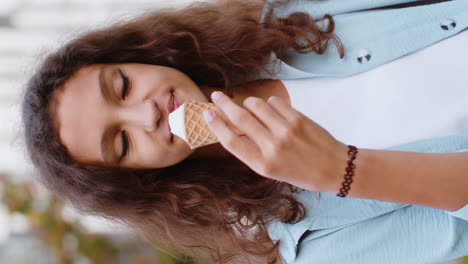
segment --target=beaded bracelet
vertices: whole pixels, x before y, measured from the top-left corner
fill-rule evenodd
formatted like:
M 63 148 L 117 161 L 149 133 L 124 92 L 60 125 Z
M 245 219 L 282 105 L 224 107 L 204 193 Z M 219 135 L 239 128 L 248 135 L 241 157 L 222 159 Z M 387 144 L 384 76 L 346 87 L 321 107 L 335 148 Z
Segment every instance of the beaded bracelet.
M 353 164 L 354 159 L 356 158 L 357 154 L 358 151 L 356 147 L 351 145 L 348 145 L 349 150 L 348 151 L 348 156 L 350 159 L 347 163 L 346 173 L 344 177 L 344 181 L 342 183 L 342 187 L 339 192 L 336 196 L 342 197 L 342 198 L 346 197 L 347 194 L 350 189 L 350 185 L 353 181 L 352 182 L 352 177 L 354 174 L 355 164 Z

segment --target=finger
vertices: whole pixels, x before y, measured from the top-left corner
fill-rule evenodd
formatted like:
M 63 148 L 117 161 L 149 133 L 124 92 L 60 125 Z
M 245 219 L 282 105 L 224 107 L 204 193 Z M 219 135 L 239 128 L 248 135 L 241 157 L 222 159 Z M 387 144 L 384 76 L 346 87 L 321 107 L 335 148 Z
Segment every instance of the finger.
M 278 131 L 288 126 L 288 122 L 273 106 L 269 104 L 261 98 L 253 97 L 249 97 L 243 101 L 243 105 L 248 109 L 269 129 L 272 134 L 274 134 L 274 131 Z
M 244 139 L 249 143 L 256 147 L 257 148 L 259 148 L 259 146 L 251 139 L 246 135 L 240 135 L 240 137 Z
M 235 103 L 227 96 L 220 92 L 212 92 L 212 98 L 213 102 L 223 111 L 232 123 L 239 127 L 239 129 L 257 144 L 261 147 L 268 143 L 271 139 L 271 132 L 248 110 L 241 107 Z
M 205 120 L 209 127 L 216 136 L 223 147 L 243 162 L 248 165 L 253 164 L 257 164 L 257 160 L 259 159 L 260 151 L 255 145 L 245 140 L 245 136 L 238 135 L 231 130 L 227 125 L 224 120 L 211 111 L 205 110 L 203 113 Z M 213 115 L 210 117 L 209 112 Z
M 273 107 L 282 117 L 290 123 L 292 123 L 296 120 L 297 120 L 298 115 L 303 115 L 299 111 L 295 109 L 283 99 L 277 96 L 272 96 L 267 99 L 267 103 Z

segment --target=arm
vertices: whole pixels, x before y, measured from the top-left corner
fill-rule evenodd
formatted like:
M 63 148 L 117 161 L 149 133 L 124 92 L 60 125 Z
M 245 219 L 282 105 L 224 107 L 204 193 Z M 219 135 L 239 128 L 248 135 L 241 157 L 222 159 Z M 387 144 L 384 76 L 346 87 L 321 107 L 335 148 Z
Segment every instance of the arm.
M 234 103 L 232 99 L 222 94 L 217 99 L 214 92 L 212 96 L 213 101 L 228 117 L 234 124 L 242 124 L 242 132 L 249 137 L 249 142 L 235 133 L 220 118 L 206 119 L 209 127 L 217 137 L 222 146 L 260 175 L 312 191 L 337 193 L 341 186 L 345 172 L 348 148 L 320 126 L 293 108 L 284 100 L 274 95 L 266 101 L 256 97 L 249 97 L 243 101 L 244 108 Z M 359 149 L 355 162 L 356 168 L 348 197 L 352 197 L 418 205 L 453 211 L 463 208 L 468 202 L 468 152 L 429 153 L 389 150 Z M 453 141 L 440 141 L 447 151 L 453 145 Z M 436 143 L 429 142 L 431 146 Z
M 356 167 L 354 171 L 353 182 L 347 197 L 352 197 L 385 201 L 418 205 L 451 211 L 455 211 L 468 204 L 468 152 L 448 153 L 425 153 L 388 150 L 358 149 L 358 153 L 354 163 Z M 334 171 L 334 175 L 341 175 L 335 182 L 333 192 L 337 193 L 341 186 L 348 157 L 344 155 L 343 165 L 337 166 L 338 171 Z

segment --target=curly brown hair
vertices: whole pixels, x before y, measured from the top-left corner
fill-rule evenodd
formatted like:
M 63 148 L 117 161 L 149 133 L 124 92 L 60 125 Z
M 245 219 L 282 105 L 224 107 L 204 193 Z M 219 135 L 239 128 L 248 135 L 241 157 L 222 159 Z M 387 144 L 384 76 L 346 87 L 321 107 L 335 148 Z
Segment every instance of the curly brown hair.
M 315 52 L 321 54 L 326 50 L 329 39 L 334 41 L 342 58 L 344 53 L 340 41 L 333 34 L 334 23 L 331 15 L 326 15 L 320 20 L 329 19 L 328 29 L 321 30 L 307 13 L 295 12 L 284 18 L 277 18 L 270 12 L 263 23 L 258 23 L 265 1 L 239 0 L 220 0 L 215 2 L 196 2 L 182 9 L 170 8 L 159 9 L 134 19 L 119 22 L 111 26 L 80 34 L 46 57 L 26 85 L 22 107 L 22 118 L 27 151 L 40 176 L 40 181 L 56 194 L 67 200 L 84 212 L 120 221 L 130 226 L 156 247 L 172 254 L 176 257 L 190 256 L 194 259 L 207 259 L 223 263 L 234 260 L 234 256 L 245 256 L 250 261 L 261 263 L 274 263 L 279 260 L 277 247 L 280 242 L 272 243 L 265 226 L 274 220 L 292 224 L 302 220 L 306 213 L 303 205 L 295 200 L 292 194 L 301 191 L 292 186 L 260 176 L 234 157 L 214 159 L 185 160 L 172 166 L 159 169 L 138 170 L 100 167 L 77 163 L 69 155 L 59 140 L 58 133 L 54 129 L 50 106 L 55 94 L 78 69 L 88 65 L 102 63 L 140 63 L 172 67 L 184 73 L 200 86 L 221 87 L 231 96 L 234 85 L 261 71 L 272 74 L 266 67 L 273 51 L 280 60 L 289 48 L 301 53 Z M 285 5 L 287 1 L 278 1 L 274 6 Z M 296 37 L 306 40 L 304 44 L 297 43 Z

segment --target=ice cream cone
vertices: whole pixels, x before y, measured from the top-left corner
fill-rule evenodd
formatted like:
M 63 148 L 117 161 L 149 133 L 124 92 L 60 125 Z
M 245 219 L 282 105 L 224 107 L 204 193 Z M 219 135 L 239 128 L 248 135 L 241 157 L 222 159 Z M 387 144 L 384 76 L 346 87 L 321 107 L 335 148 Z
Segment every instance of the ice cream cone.
M 215 113 L 219 117 L 223 119 L 226 123 L 236 134 L 240 135 L 242 134 L 235 125 L 232 124 L 222 110 L 218 108 L 215 104 L 207 102 L 191 101 L 187 101 L 169 115 L 169 122 L 172 133 L 180 137 L 186 141 L 190 147 L 192 149 L 200 147 L 219 142 L 216 136 L 212 132 L 205 121 L 202 113 L 206 109 L 208 109 Z

